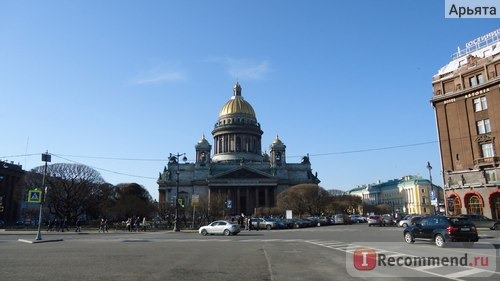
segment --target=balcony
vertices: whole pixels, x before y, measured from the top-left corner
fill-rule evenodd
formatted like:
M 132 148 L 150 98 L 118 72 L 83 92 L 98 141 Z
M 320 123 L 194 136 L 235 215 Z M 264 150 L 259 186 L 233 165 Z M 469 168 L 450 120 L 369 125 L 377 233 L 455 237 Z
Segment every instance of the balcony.
M 482 167 L 491 166 L 496 166 L 500 161 L 500 157 L 498 156 L 493 156 L 495 157 L 490 157 L 480 158 L 474 159 L 474 166 L 478 168 Z

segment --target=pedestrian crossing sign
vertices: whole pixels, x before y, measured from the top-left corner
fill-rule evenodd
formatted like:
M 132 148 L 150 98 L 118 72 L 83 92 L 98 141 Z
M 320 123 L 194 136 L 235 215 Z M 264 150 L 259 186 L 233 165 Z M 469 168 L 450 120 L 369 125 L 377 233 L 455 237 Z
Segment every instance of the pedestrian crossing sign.
M 41 203 L 42 195 L 42 191 L 40 190 L 29 190 L 28 197 L 28 202 L 33 203 Z

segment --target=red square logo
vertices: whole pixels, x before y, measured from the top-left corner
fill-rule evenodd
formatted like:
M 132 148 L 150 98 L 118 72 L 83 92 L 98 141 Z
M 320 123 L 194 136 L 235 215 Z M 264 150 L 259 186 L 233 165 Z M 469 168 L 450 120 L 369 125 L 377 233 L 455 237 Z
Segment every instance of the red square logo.
M 375 250 L 368 248 L 359 248 L 354 251 L 353 258 L 353 263 L 354 267 L 358 270 L 366 271 L 373 270 L 376 266 L 376 254 Z

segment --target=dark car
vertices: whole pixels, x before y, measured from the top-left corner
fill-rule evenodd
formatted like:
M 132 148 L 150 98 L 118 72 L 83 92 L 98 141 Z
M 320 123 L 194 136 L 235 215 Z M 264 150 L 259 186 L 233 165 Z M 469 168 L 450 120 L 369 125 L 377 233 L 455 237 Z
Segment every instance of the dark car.
M 465 242 L 463 246 L 472 246 L 473 242 L 479 241 L 477 230 L 474 224 L 465 218 L 461 217 L 429 216 L 421 219 L 415 224 L 404 229 L 404 240 L 408 243 L 414 243 L 416 239 L 422 239 L 432 241 L 439 247 L 443 247 L 450 242 Z
M 388 214 L 384 214 L 382 217 L 382 224 L 385 226 L 392 226 L 396 225 L 396 222 L 392 215 Z
M 477 228 L 488 228 L 492 230 L 500 229 L 500 222 L 494 220 L 487 217 L 483 215 L 477 214 L 465 214 L 459 216 L 462 217 L 466 218 L 475 224 Z

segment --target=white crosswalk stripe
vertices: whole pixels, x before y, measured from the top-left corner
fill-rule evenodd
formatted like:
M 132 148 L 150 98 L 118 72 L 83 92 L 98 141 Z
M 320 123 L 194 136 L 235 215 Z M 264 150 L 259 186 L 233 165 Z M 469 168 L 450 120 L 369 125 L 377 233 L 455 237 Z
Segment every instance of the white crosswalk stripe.
M 430 274 L 436 276 L 458 281 L 462 281 L 464 280 L 459 278 L 472 277 L 475 275 L 487 273 L 492 271 L 479 268 L 465 266 L 461 266 L 457 267 L 459 270 L 453 273 L 446 274 L 440 272 L 444 272 L 444 266 L 438 266 L 431 265 L 427 266 L 410 267 L 404 266 L 405 268 L 422 272 Z M 331 240 L 327 241 L 315 240 L 305 240 L 304 242 L 327 248 L 334 250 L 345 252 L 352 254 L 361 247 L 365 247 L 367 246 L 352 244 L 347 244 L 344 242 Z M 403 253 L 391 251 L 387 251 L 382 249 L 373 249 L 377 251 L 377 254 L 385 254 L 386 258 L 393 257 L 414 257 L 416 256 Z M 500 273 L 494 272 L 495 275 Z

